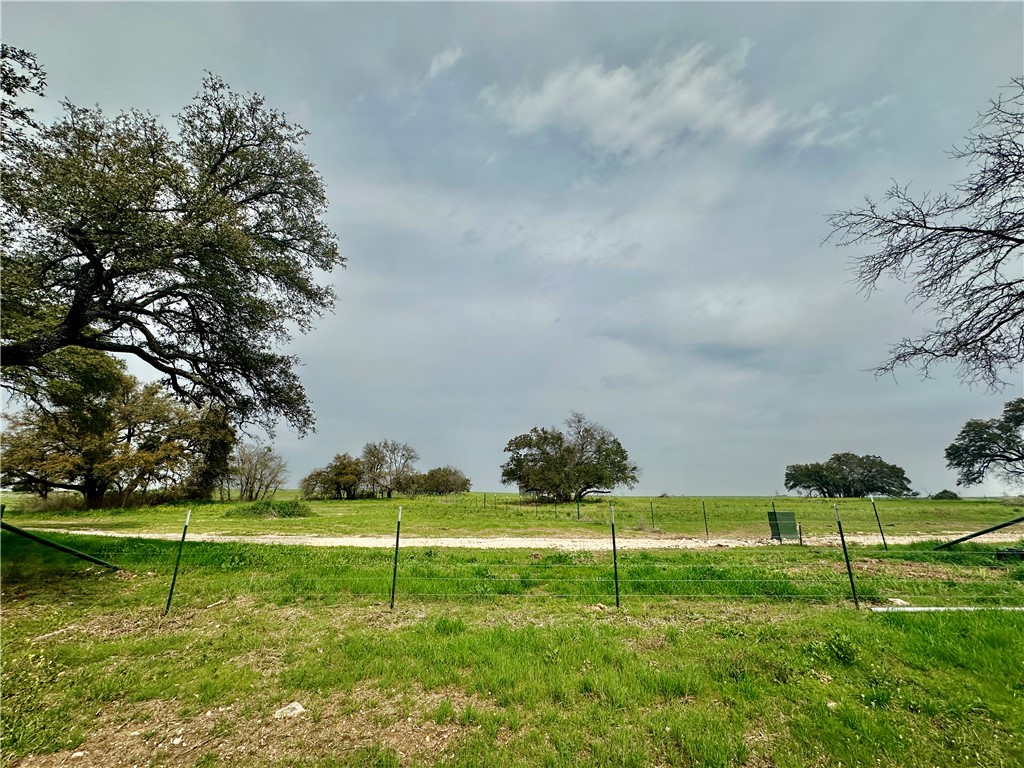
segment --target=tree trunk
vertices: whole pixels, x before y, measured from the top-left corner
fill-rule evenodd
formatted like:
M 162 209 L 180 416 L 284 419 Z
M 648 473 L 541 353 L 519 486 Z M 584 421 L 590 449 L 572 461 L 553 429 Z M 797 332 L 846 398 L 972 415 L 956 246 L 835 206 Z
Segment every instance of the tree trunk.
M 101 507 L 107 489 L 107 485 L 91 479 L 87 479 L 83 485 L 82 492 L 88 509 L 96 509 Z

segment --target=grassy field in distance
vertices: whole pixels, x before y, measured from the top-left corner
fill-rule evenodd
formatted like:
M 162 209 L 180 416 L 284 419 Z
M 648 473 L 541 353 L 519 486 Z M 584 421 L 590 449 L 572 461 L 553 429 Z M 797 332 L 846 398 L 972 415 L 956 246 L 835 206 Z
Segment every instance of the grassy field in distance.
M 542 536 L 607 537 L 611 503 L 615 508 L 619 536 L 682 536 L 704 538 L 704 508 L 707 512 L 708 528 L 711 538 L 763 538 L 770 535 L 767 514 L 772 509 L 794 511 L 807 537 L 836 534 L 834 504 L 838 504 L 846 533 L 875 534 L 879 533 L 870 500 L 785 497 L 649 497 L 623 496 L 587 498 L 578 511 L 575 504 L 540 504 L 523 502 L 514 494 L 471 493 L 454 496 L 308 502 L 312 517 L 270 520 L 232 517 L 227 514 L 235 505 L 222 503 L 180 504 L 125 509 L 44 511 L 31 496 L 4 493 L 5 518 L 14 525 L 43 528 L 172 533 L 180 531 L 188 508 L 193 509 L 190 531 L 196 533 L 251 534 L 266 533 L 347 536 L 351 535 L 378 536 L 393 534 L 399 504 L 403 507 L 403 535 L 428 537 L 487 536 Z M 958 532 L 970 532 L 1024 515 L 1024 502 L 975 499 L 940 501 L 925 499 L 877 499 L 876 504 L 886 535 L 924 535 L 942 538 Z M 279 491 L 275 499 L 298 498 L 296 491 Z

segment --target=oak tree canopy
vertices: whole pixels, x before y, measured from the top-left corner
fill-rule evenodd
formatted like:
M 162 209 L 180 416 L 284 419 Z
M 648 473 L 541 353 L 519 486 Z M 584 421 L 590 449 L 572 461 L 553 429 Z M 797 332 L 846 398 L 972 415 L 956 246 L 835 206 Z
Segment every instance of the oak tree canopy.
M 1005 404 L 1002 417 L 990 419 L 972 419 L 967 421 L 953 442 L 945 450 L 947 468 L 958 471 L 957 485 L 968 486 L 979 484 L 987 475 L 994 474 L 1010 484 L 1024 486 L 1024 398 L 1017 398 Z
M 581 413 L 572 412 L 565 423 L 565 431 L 553 428 L 536 427 L 509 440 L 504 451 L 511 455 L 502 468 L 501 483 L 518 485 L 521 491 L 559 502 L 578 501 L 594 493 L 610 493 L 618 484 L 633 488 L 638 480 L 639 470 L 617 438 L 606 428 L 590 420 Z
M 307 332 L 316 318 L 333 309 L 333 287 L 317 280 L 345 262 L 324 219 L 327 201 L 323 180 L 301 148 L 306 132 L 255 94 L 237 94 L 219 77 L 207 75 L 197 96 L 176 117 L 176 129 L 170 130 L 154 116 L 133 110 L 112 117 L 98 108 L 83 108 L 64 102 L 64 114 L 50 125 L 33 125 L 30 140 L 3 140 L 0 227 L 3 308 L 0 356 L 5 387 L 31 399 L 59 367 L 61 351 L 73 347 L 136 357 L 151 366 L 178 396 L 197 405 L 219 403 L 236 423 L 255 422 L 271 430 L 280 418 L 303 434 L 314 428 L 314 415 L 295 370 L 297 358 L 282 351 L 294 331 Z M 19 82 L 8 81 L 5 69 L 4 95 L 19 96 Z M 38 75 L 20 90 L 42 81 Z M 4 47 L 5 66 L 12 50 Z

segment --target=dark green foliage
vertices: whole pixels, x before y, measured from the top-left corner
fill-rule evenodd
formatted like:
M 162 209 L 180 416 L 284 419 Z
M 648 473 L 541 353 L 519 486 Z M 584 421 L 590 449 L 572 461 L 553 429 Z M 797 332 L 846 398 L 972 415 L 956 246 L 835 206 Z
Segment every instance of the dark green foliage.
M 25 147 L 29 142 L 30 132 L 39 129 L 39 124 L 31 115 L 34 110 L 23 103 L 18 103 L 17 98 L 26 94 L 30 94 L 41 97 L 45 89 L 46 81 L 46 74 L 39 65 L 34 54 L 2 42 L 0 46 L 0 91 L 4 94 L 0 98 L 0 120 L 4 126 L 0 140 L 5 152 L 11 147 Z
M 434 468 L 416 477 L 414 483 L 415 492 L 423 494 L 432 495 L 447 495 L 470 492 L 471 482 L 462 471 L 450 465 L 442 467 Z
M 960 496 L 956 493 L 950 490 L 945 489 L 931 496 L 932 500 L 959 500 Z
M 565 422 L 566 432 L 553 428 L 532 428 L 529 433 L 516 436 L 507 443 L 505 450 L 511 456 L 502 467 L 502 482 L 507 485 L 517 485 L 522 492 L 558 502 L 579 501 L 592 493 L 607 493 L 620 484 L 632 489 L 637 481 L 639 470 L 619 441 L 608 429 L 589 420 L 581 413 L 573 412 Z
M 136 356 L 154 368 L 177 394 L 199 406 L 217 401 L 235 422 L 256 421 L 271 429 L 280 416 L 304 434 L 315 419 L 295 370 L 296 358 L 275 351 L 334 305 L 333 289 L 315 278 L 343 264 L 334 235 L 322 220 L 327 201 L 323 181 L 301 149 L 306 132 L 266 106 L 261 96 L 237 94 L 211 74 L 197 97 L 178 114 L 176 130 L 167 130 L 155 117 L 135 111 L 109 117 L 98 108 L 87 109 L 64 103 L 64 116 L 41 128 L 31 142 L 6 144 L 0 188 L 5 203 L 2 214 L 2 363 L 6 387 L 28 396 L 51 376 L 52 356 L 69 346 Z M 4 88 L 9 83 L 5 48 Z
M 309 517 L 314 514 L 308 505 L 298 500 L 284 500 L 262 499 L 254 502 L 240 504 L 228 510 L 224 515 L 228 517 L 286 518 Z
M 183 486 L 184 495 L 188 498 L 198 500 L 209 499 L 215 490 L 226 483 L 231 471 L 230 461 L 236 442 L 236 431 L 229 423 L 223 409 L 213 406 L 203 410 L 199 415 L 194 437 L 190 442 L 190 449 L 195 458 L 192 469 Z
M 969 420 L 961 430 L 954 441 L 945 451 L 947 467 L 958 471 L 957 484 L 967 486 L 979 484 L 990 471 L 1014 484 L 1024 484 L 1024 398 L 1017 398 L 1005 404 L 1002 417 L 988 420 L 976 419 Z
M 362 460 L 346 453 L 336 455 L 326 467 L 314 470 L 301 480 L 299 489 L 304 499 L 356 499 L 364 474 Z
M 909 481 L 903 469 L 895 465 L 884 462 L 880 457 L 870 455 L 860 456 L 850 453 L 836 453 L 825 463 L 796 464 L 787 466 L 784 480 L 786 489 L 800 491 L 810 495 L 839 498 L 875 495 L 898 497 L 914 495 L 909 486 Z

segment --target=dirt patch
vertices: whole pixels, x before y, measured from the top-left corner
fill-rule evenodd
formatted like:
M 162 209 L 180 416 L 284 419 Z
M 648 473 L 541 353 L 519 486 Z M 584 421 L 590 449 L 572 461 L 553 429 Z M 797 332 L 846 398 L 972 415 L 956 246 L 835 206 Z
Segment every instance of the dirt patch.
M 974 582 L 980 580 L 998 580 L 1004 577 L 1004 572 L 999 569 L 992 569 L 985 567 L 974 567 L 966 568 L 962 566 L 945 564 L 904 561 L 889 561 L 872 558 L 856 559 L 853 566 L 856 574 L 873 576 L 940 580 L 952 582 Z M 842 562 L 829 564 L 830 570 L 837 573 L 846 573 L 846 565 Z
M 435 690 L 385 691 L 364 682 L 350 692 L 321 697 L 299 697 L 305 709 L 299 716 L 275 718 L 273 712 L 287 701 L 257 705 L 258 714 L 252 714 L 253 704 L 215 707 L 194 717 L 183 717 L 178 700 L 159 700 L 138 704 L 118 703 L 99 711 L 93 728 L 79 747 L 49 755 L 29 755 L 16 764 L 20 768 L 125 768 L 142 765 L 191 766 L 208 754 L 229 764 L 258 765 L 298 759 L 315 760 L 371 747 L 392 749 L 404 765 L 427 758 L 442 759 L 464 734 L 478 729 L 475 714 L 494 710 L 491 704 L 453 688 Z
M 743 764 L 743 768 L 775 768 L 775 763 L 771 757 L 773 746 L 773 737 L 762 724 L 745 733 L 743 737 L 745 745 L 748 751 L 747 757 Z

